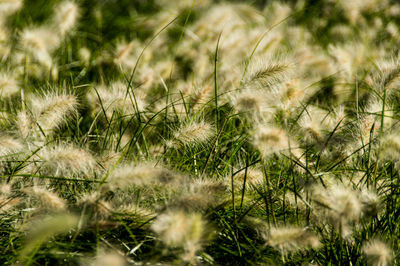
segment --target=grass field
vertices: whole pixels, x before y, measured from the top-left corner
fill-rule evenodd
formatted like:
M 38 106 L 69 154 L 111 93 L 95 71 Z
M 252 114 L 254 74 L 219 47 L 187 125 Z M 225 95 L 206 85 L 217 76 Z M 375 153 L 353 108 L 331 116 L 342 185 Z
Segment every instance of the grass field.
M 0 265 L 361 265 L 395 265 L 399 263 L 400 217 L 400 73 L 399 42 L 400 4 L 389 0 L 301 0 L 281 1 L 137 0 L 0 0 Z

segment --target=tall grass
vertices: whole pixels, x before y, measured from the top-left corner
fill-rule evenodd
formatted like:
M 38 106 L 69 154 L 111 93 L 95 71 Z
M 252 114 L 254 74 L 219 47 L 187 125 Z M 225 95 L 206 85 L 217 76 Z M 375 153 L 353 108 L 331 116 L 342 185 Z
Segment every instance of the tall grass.
M 400 160 L 399 98 L 400 74 L 397 42 L 399 38 L 400 5 L 390 1 L 258 1 L 254 2 L 208 1 L 136 1 L 0 0 L 0 236 L 0 263 L 18 265 L 64 264 L 117 265 L 139 264 L 214 265 L 394 265 L 398 263 L 400 208 L 399 164 Z

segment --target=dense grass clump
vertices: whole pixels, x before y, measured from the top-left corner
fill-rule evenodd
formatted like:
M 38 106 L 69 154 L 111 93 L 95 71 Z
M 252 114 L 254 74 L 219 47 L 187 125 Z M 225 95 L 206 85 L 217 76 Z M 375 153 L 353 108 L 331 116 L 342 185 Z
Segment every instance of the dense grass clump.
M 400 36 L 400 4 L 390 0 L 347 1 L 224 1 L 154 0 L 150 1 L 36 0 L 0 0 L 0 264 L 9 265 L 154 265 L 394 265 L 399 263 L 400 185 L 399 167 L 400 157 L 400 61 L 398 43 Z

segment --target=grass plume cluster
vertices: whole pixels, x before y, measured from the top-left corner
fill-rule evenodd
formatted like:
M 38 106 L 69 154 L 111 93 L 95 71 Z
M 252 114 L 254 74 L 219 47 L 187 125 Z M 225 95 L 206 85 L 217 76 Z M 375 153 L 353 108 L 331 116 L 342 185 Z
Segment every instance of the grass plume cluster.
M 365 265 L 396 265 L 400 263 L 400 166 L 400 51 L 397 44 L 400 37 L 400 4 L 389 0 L 350 1 L 346 0 L 233 1 L 141 0 L 102 1 L 88 0 L 0 0 L 0 265 Z

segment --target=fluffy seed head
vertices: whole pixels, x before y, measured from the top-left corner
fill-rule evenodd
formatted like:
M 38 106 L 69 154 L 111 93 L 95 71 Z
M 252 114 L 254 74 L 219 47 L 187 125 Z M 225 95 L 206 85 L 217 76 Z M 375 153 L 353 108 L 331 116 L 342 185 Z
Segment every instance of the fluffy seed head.
M 196 254 L 201 248 L 206 236 L 206 223 L 200 214 L 194 213 L 185 213 L 181 211 L 169 211 L 158 216 L 154 223 L 152 224 L 151 228 L 158 236 L 161 241 L 171 248 L 180 247 L 184 249 L 183 259 L 187 261 L 192 261 Z
M 343 125 L 345 124 L 346 114 L 344 109 L 343 106 L 340 106 L 327 115 L 323 122 L 327 127 L 329 132 L 332 132 L 336 127 L 336 132 L 338 132 L 343 129 Z
M 0 73 L 0 97 L 9 97 L 19 92 L 19 87 L 16 80 L 10 75 L 2 73 L 1 75 Z
M 380 143 L 380 147 L 379 152 L 380 157 L 385 160 L 392 160 L 396 162 L 400 162 L 400 137 L 396 134 L 391 134 L 384 136 Z
M 0 213 L 3 213 L 13 209 L 15 207 L 20 203 L 21 203 L 22 199 L 21 198 L 17 198 L 9 197 L 2 195 L 0 195 Z
M 247 171 L 243 170 L 235 176 L 234 177 L 234 182 L 238 189 L 242 189 L 243 183 L 246 176 L 246 187 L 248 188 L 252 188 L 252 186 L 256 186 L 262 184 L 263 184 L 265 177 L 264 179 L 264 174 L 259 169 L 253 168 L 248 168 Z M 229 179 L 230 182 L 230 176 L 228 179 Z
M 0 187 L 0 195 L 9 195 L 11 192 L 11 186 L 10 184 L 4 183 L 5 184 L 1 184 Z
M 174 212 L 170 212 L 164 213 L 158 216 L 156 220 L 151 227 L 154 232 L 158 234 L 161 240 L 166 244 L 172 246 L 183 246 L 187 244 L 187 242 L 198 242 L 201 240 L 203 233 L 205 229 L 205 223 L 200 215 L 195 213 L 191 214 L 187 214 L 183 212 L 178 211 Z
M 65 210 L 66 206 L 65 201 L 62 199 L 55 193 L 46 189 L 38 187 L 34 187 L 31 189 L 27 189 L 26 192 L 37 199 L 41 205 L 47 209 L 54 211 L 61 211 Z
M 138 218 L 139 219 L 141 218 L 147 220 L 157 215 L 151 210 L 143 208 L 134 203 L 129 203 L 131 204 L 126 204 L 120 205 L 119 203 L 117 208 L 116 206 L 116 212 L 123 215 L 134 216 Z
M 0 3 L 0 12 L 1 16 L 7 16 L 17 11 L 22 7 L 23 3 L 23 1 L 21 0 L 1 0 Z
M 103 112 L 103 109 L 104 108 L 106 115 L 109 119 L 112 117 L 114 111 L 119 112 L 130 115 L 139 112 L 143 112 L 146 107 L 145 95 L 139 91 L 135 91 L 134 97 L 130 91 L 127 95 L 127 85 L 121 82 L 115 82 L 109 86 L 100 85 L 96 87 L 97 93 L 93 90 L 92 92 L 88 94 L 89 100 L 94 103 L 94 107 L 96 112 Z M 103 104 L 103 108 L 101 106 Z
M 114 251 L 109 251 L 101 250 L 97 256 L 89 262 L 85 260 L 81 265 L 100 266 L 123 266 L 127 265 L 126 261 L 123 256 Z
M 249 85 L 249 86 L 258 84 L 264 87 L 267 87 L 275 83 L 277 83 L 285 79 L 291 67 L 291 64 L 287 62 L 284 58 L 279 58 L 277 59 L 269 57 L 258 57 L 253 63 L 248 66 L 248 72 L 247 78 L 245 84 Z
M 247 89 L 233 96 L 232 101 L 232 105 L 238 112 L 242 113 L 247 117 L 253 119 L 257 121 L 268 120 L 265 118 L 270 118 L 275 109 L 273 102 L 274 96 L 270 97 L 272 93 L 263 93 L 258 90 L 253 90 Z
M 204 86 L 204 88 L 197 90 L 194 94 L 192 98 L 193 105 L 197 107 L 199 107 L 207 101 L 205 100 L 209 97 L 212 90 L 210 89 L 213 87 L 209 86 Z
M 370 265 L 381 266 L 383 266 L 390 265 L 393 257 L 393 253 L 391 249 L 383 242 L 377 239 L 373 239 L 363 245 L 362 250 L 364 254 L 365 254 Z
M 192 122 L 185 125 L 183 125 L 177 130 L 176 130 L 174 134 L 175 140 L 179 142 L 184 145 L 197 144 L 203 143 L 210 139 L 213 135 L 215 131 L 214 131 L 212 126 L 210 124 L 203 121 L 199 121 L 201 122 Z
M 269 157 L 274 154 L 277 154 L 282 151 L 289 149 L 289 139 L 284 130 L 273 127 L 269 127 L 261 126 L 256 129 L 253 140 L 253 146 L 259 150 L 261 154 L 261 156 L 265 159 Z
M 204 210 L 210 207 L 216 206 L 222 202 L 225 198 L 226 185 L 222 182 L 209 179 L 199 179 L 189 183 L 188 188 L 184 188 L 184 192 L 182 196 L 168 204 L 169 208 L 184 210 L 189 211 L 197 211 Z
M 75 2 L 71 1 L 62 1 L 55 9 L 55 16 L 53 20 L 54 25 L 55 25 L 57 30 L 63 35 L 74 27 L 79 16 L 79 8 Z
M 29 116 L 26 111 L 20 111 L 17 115 L 17 119 L 16 123 L 19 133 L 20 134 L 22 138 L 26 138 L 28 135 L 30 131 L 32 124 L 31 118 Z
M 88 48 L 84 47 L 79 49 L 78 54 L 79 58 L 83 64 L 88 65 L 90 61 L 91 56 L 91 52 Z
M 316 236 L 311 232 L 307 229 L 293 226 L 282 226 L 280 227 L 276 227 L 272 228 L 266 238 L 268 245 L 269 245 L 278 249 L 284 254 L 287 252 L 295 252 L 302 249 L 309 248 L 319 248 L 320 242 Z
M 100 200 L 101 196 L 101 194 L 97 191 L 93 191 L 95 192 L 87 193 L 86 193 L 78 195 L 77 200 L 77 204 L 78 206 L 86 204 L 91 205 L 96 205 L 99 200 Z
M 278 92 L 279 98 L 276 104 L 283 110 L 288 113 L 294 111 L 301 103 L 306 101 L 314 94 L 315 90 L 314 88 L 304 88 L 305 86 L 300 79 L 292 79 L 285 82 L 282 86 Z
M 360 195 L 360 199 L 362 204 L 363 212 L 366 215 L 371 216 L 376 215 L 380 211 L 381 201 L 379 197 L 376 192 L 365 188 L 361 190 Z
M 327 115 L 325 111 L 315 107 L 313 107 L 306 110 L 305 110 L 302 116 L 299 120 L 299 125 L 303 132 L 305 137 L 305 140 L 309 142 L 315 142 L 319 143 L 323 141 L 324 135 L 324 131 L 323 133 L 324 128 L 321 122 Z
M 363 208 L 358 192 L 348 187 L 341 184 L 334 184 L 325 188 L 320 185 L 314 185 L 311 189 L 311 196 L 316 205 L 314 209 L 318 217 L 325 219 L 336 228 L 341 230 L 340 234 L 345 237 L 351 233 L 347 225 L 352 222 L 358 221 L 361 216 Z
M 60 42 L 60 38 L 54 32 L 47 28 L 43 27 L 34 28 L 26 29 L 21 33 L 20 40 L 21 44 L 31 56 L 48 69 L 50 69 L 52 65 L 52 59 L 50 53 L 59 46 Z
M 32 98 L 32 111 L 37 122 L 41 127 L 45 131 L 50 131 L 62 125 L 70 115 L 77 111 L 78 103 L 77 97 L 73 95 L 61 94 L 56 94 L 54 95 L 47 95 L 40 97 L 36 97 Z
M 20 150 L 23 148 L 23 145 L 16 139 L 12 137 L 5 135 L 0 136 L 0 156 L 3 156 L 18 152 Z
M 147 185 L 157 183 L 162 184 L 177 183 L 181 180 L 180 176 L 165 168 L 161 166 L 158 166 L 153 163 L 147 162 L 148 163 L 134 164 L 127 164 L 118 166 L 110 175 L 108 179 L 109 185 L 113 188 L 119 188 L 123 189 L 133 185 Z
M 93 171 L 96 165 L 96 162 L 93 156 L 88 152 L 82 149 L 71 146 L 59 145 L 52 148 L 42 149 L 40 152 L 40 156 L 44 162 L 44 166 L 51 171 L 52 174 L 56 175 L 63 175 L 88 174 Z
M 117 50 L 114 60 L 114 63 L 118 65 L 119 64 L 124 63 L 134 47 L 135 47 L 135 42 L 130 42 L 127 44 L 122 44 L 118 45 L 116 50 Z

